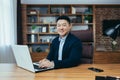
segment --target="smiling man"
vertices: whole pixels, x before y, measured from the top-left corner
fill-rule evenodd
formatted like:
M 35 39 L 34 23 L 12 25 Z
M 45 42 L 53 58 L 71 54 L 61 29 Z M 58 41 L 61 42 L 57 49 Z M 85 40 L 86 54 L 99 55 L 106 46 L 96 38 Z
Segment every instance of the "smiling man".
M 60 68 L 64 68 L 76 66 L 80 64 L 80 62 L 82 51 L 82 44 L 80 40 L 72 34 L 70 32 L 72 27 L 71 24 L 70 18 L 67 16 L 59 16 L 56 21 L 57 22 L 57 26 L 56 26 L 58 34 L 59 34 L 59 36 L 55 38 L 52 42 L 51 46 L 50 47 L 50 51 L 48 55 L 45 59 L 39 61 L 40 65 L 38 66 L 42 68 L 47 67 Z

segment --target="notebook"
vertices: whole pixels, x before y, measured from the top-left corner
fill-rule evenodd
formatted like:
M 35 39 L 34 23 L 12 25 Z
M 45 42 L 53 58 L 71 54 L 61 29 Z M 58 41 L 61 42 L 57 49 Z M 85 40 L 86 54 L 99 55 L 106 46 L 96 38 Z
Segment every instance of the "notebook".
M 13 45 L 11 46 L 13 51 L 13 52 L 17 65 L 17 66 L 29 71 L 37 73 L 38 72 L 39 72 L 50 70 L 54 68 L 39 68 L 38 64 L 39 66 L 38 62 L 34 62 L 33 64 L 30 54 L 29 49 L 27 45 Z

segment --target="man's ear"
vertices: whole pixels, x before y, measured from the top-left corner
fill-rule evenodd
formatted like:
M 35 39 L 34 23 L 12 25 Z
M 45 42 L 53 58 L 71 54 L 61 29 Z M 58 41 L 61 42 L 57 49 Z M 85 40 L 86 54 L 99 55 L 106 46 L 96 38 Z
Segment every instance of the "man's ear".
M 72 28 L 72 24 L 69 24 L 71 28 Z

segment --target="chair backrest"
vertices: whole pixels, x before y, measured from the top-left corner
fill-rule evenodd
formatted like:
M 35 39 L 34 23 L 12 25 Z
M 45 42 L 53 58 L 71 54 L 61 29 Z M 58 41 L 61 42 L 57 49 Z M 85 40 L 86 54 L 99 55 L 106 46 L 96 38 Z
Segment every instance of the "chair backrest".
M 81 31 L 79 30 L 77 31 L 71 31 L 72 35 L 73 34 L 81 40 L 83 45 L 83 49 L 82 54 L 81 63 L 89 63 L 89 64 L 93 63 L 93 35 L 92 31 L 88 30 Z

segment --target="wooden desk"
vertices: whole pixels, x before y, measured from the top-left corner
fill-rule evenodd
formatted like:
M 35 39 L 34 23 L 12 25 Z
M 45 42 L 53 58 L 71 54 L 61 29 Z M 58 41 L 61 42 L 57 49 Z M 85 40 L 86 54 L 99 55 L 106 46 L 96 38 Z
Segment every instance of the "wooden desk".
M 15 64 L 0 64 L 0 80 L 95 80 L 95 76 L 119 76 L 120 78 L 120 64 L 83 64 L 79 66 L 71 68 L 61 69 L 52 70 L 44 72 L 37 73 L 33 73 L 25 70 L 18 67 L 17 68 Z M 89 67 L 95 67 L 100 68 L 104 70 L 104 72 L 98 73 L 99 72 L 94 72 L 87 69 Z

